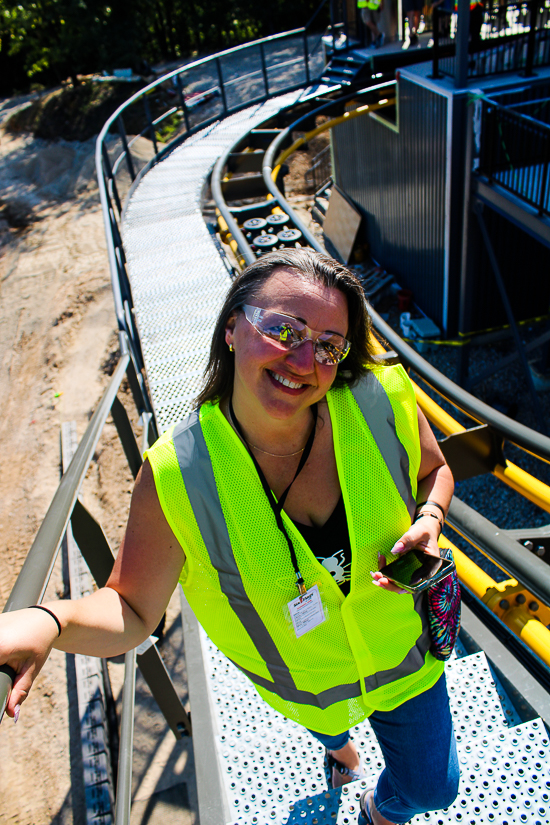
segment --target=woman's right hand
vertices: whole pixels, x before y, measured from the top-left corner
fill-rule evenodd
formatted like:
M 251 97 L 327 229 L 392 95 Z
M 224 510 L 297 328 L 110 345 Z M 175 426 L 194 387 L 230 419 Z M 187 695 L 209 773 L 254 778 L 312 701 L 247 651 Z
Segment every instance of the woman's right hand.
M 9 665 L 16 673 L 12 690 L 6 708 L 7 715 L 17 720 L 21 704 L 27 697 L 34 681 L 48 657 L 54 643 L 58 636 L 58 629 L 53 619 L 44 611 L 29 608 L 0 614 L 0 664 Z

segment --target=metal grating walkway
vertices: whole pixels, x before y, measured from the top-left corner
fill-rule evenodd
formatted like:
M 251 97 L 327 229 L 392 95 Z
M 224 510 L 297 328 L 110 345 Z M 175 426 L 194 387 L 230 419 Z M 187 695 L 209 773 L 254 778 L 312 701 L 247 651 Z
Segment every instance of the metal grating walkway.
M 199 392 L 209 350 L 212 325 L 229 285 L 229 275 L 201 215 L 201 196 L 208 174 L 220 155 L 241 136 L 292 103 L 327 91 L 328 87 L 316 86 L 314 90 L 300 90 L 277 97 L 239 112 L 197 133 L 145 175 L 132 197 L 126 210 L 122 232 L 137 321 L 152 399 L 160 432 L 191 412 L 193 400 Z
M 219 652 L 203 631 L 199 629 L 214 724 L 216 747 L 226 798 L 231 815 L 230 825 L 356 825 L 359 813 L 359 797 L 364 789 L 372 786 L 383 765 L 383 758 L 375 736 L 367 720 L 350 731 L 373 781 L 351 783 L 342 789 L 328 791 L 324 763 L 324 748 L 304 729 L 267 706 L 257 694 L 251 682 Z M 459 753 L 461 780 L 458 797 L 450 809 L 414 817 L 413 824 L 512 825 L 547 825 L 550 821 L 550 745 L 544 723 L 538 720 L 509 727 L 518 718 L 503 694 L 499 694 L 483 652 L 462 658 L 452 658 L 446 665 L 446 675 Z

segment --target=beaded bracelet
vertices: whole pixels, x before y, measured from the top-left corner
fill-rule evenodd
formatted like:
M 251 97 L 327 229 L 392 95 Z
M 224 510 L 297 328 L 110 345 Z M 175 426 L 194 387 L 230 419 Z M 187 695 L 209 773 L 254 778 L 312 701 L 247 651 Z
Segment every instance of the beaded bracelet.
M 58 637 L 60 636 L 62 631 L 62 627 L 60 622 L 56 615 L 50 610 L 44 606 L 40 605 L 32 605 L 28 608 L 35 609 L 39 609 L 44 611 L 52 617 L 56 623 L 58 630 Z

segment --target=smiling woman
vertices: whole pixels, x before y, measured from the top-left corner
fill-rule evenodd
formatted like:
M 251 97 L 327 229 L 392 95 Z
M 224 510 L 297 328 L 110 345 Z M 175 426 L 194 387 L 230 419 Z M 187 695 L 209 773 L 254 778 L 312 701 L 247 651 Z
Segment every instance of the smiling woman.
M 449 806 L 457 792 L 458 768 L 442 662 L 432 655 L 426 598 L 404 594 L 377 570 L 414 546 L 439 556 L 437 541 L 452 494 L 452 477 L 426 420 L 417 410 L 413 389 L 403 368 L 376 363 L 370 350 L 370 323 L 360 283 L 344 266 L 309 249 L 266 254 L 234 280 L 215 327 L 204 389 L 191 416 L 167 431 L 148 451 L 134 491 L 127 530 L 107 587 L 77 602 L 48 603 L 49 611 L 25 610 L 0 616 L 0 664 L 7 663 L 18 673 L 7 713 L 14 715 L 52 647 L 104 657 L 133 647 L 153 631 L 179 579 L 192 609 L 214 643 L 250 678 L 259 694 L 274 708 L 307 727 L 327 748 L 335 787 L 363 776 L 360 758 L 348 730 L 368 716 L 387 761 L 375 788 L 365 792 L 361 806 L 367 823 L 404 823 L 417 813 Z

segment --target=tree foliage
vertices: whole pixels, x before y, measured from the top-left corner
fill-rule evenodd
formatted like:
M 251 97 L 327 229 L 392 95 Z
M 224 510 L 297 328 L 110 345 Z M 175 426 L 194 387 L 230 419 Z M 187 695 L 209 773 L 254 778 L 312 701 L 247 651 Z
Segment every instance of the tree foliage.
M 206 53 L 220 50 L 254 38 L 292 29 L 305 24 L 319 5 L 320 0 L 274 0 L 267 4 L 243 0 L 145 0 L 23 0 L 0 0 L 0 95 L 24 90 L 34 83 L 50 85 L 80 74 L 125 67 L 141 72 L 147 63 L 184 58 L 196 53 Z

